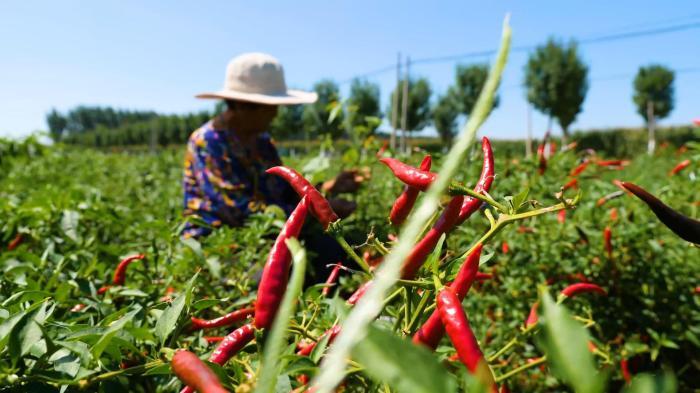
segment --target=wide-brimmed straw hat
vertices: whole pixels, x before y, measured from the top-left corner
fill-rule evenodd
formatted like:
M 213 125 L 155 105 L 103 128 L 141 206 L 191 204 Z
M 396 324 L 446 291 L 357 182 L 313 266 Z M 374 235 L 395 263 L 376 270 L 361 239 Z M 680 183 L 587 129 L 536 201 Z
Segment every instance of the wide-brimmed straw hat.
M 317 100 L 317 93 L 288 89 L 285 82 L 283 67 L 277 59 L 267 54 L 261 53 L 245 53 L 234 58 L 228 63 L 223 90 L 198 94 L 196 98 L 236 100 L 269 105 L 290 105 L 312 103 Z

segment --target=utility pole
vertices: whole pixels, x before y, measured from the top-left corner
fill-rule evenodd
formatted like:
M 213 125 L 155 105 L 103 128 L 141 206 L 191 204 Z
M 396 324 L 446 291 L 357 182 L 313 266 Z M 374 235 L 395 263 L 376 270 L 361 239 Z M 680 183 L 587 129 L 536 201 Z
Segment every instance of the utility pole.
M 407 142 L 406 138 L 407 128 L 408 101 L 409 88 L 410 68 L 410 57 L 407 56 L 406 63 L 403 86 L 402 103 L 402 115 L 401 126 L 402 130 L 401 139 L 401 151 L 406 154 L 407 151 Z
M 396 82 L 396 86 L 393 97 L 392 102 L 392 116 L 391 120 L 392 124 L 392 131 L 390 141 L 390 146 L 392 151 L 395 152 L 396 150 L 396 139 L 398 118 L 399 100 L 400 73 L 401 71 L 401 54 L 400 51 L 397 55 Z
M 652 101 L 647 101 L 647 106 L 646 110 L 647 114 L 648 139 L 648 154 L 653 154 L 655 150 L 656 141 L 655 140 L 655 123 L 654 106 Z

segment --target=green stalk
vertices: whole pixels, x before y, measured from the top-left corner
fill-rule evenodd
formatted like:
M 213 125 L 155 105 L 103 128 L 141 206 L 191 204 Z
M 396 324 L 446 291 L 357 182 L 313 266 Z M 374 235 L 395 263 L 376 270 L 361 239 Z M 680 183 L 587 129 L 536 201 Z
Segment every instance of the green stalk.
M 318 387 L 318 393 L 331 393 L 344 377 L 348 359 L 352 349 L 367 333 L 367 327 L 381 311 L 384 297 L 388 291 L 398 280 L 402 263 L 408 255 L 421 229 L 436 210 L 441 196 L 458 170 L 463 165 L 468 149 L 474 140 L 478 129 L 485 120 L 493 107 L 493 102 L 507 58 L 510 45 L 511 31 L 506 17 L 500 49 L 484 87 L 466 125 L 447 156 L 436 180 L 428 190 L 415 212 L 401 230 L 398 243 L 387 256 L 373 280 L 373 284 L 359 301 L 347 317 L 340 333 L 322 363 L 317 377 L 311 384 Z

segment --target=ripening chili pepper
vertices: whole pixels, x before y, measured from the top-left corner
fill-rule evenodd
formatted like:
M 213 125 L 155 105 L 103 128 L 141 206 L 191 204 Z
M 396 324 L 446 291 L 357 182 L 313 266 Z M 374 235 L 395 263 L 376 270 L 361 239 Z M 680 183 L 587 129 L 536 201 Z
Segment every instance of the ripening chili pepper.
M 437 300 L 437 308 L 448 336 L 452 342 L 462 362 L 473 375 L 484 385 L 494 392 L 496 387 L 494 378 L 481 350 L 462 307 L 461 302 L 455 293 L 449 289 L 444 289 L 438 293 Z
M 538 320 L 538 316 L 537 311 L 539 306 L 539 302 L 537 300 L 531 307 L 530 311 L 527 318 L 525 322 L 525 328 L 529 328 L 533 325 L 537 324 Z
M 627 182 L 622 182 L 623 186 L 644 202 L 654 213 L 660 221 L 680 237 L 685 240 L 692 243 L 700 244 L 700 221 L 688 217 L 674 210 L 665 204 L 653 195 L 637 185 Z
M 570 176 L 574 177 L 579 175 L 580 174 L 587 168 L 590 163 L 590 161 L 589 160 L 585 160 L 570 172 Z
M 407 259 L 404 262 L 402 268 L 402 279 L 409 279 L 413 278 L 428 256 L 435 247 L 441 236 L 453 228 L 459 219 L 459 214 L 460 210 L 463 205 L 464 197 L 459 195 L 452 198 L 436 222 L 426 235 L 413 248 Z
M 455 279 L 449 286 L 450 290 L 453 290 L 460 302 L 465 298 L 473 283 L 477 278 L 478 273 L 479 261 L 483 246 L 479 243 L 475 248 L 473 252 L 468 255 L 459 270 Z M 412 341 L 417 344 L 422 344 L 434 350 L 437 346 L 444 335 L 445 331 L 439 312 L 435 310 L 417 332 L 413 336 Z
M 691 164 L 691 160 L 687 159 L 678 164 L 669 172 L 669 176 L 671 176 L 675 175 L 687 167 Z
M 538 145 L 537 152 L 537 154 L 539 162 L 538 168 L 538 172 L 540 175 L 544 174 L 547 168 L 547 160 L 545 156 L 545 143 Z
M 324 296 L 328 296 L 332 287 L 334 286 L 337 279 L 339 275 L 341 267 L 342 267 L 342 263 L 338 262 L 339 263 L 336 263 L 328 277 L 322 290 L 322 295 Z
M 258 288 L 257 299 L 255 305 L 255 325 L 257 329 L 269 328 L 276 315 L 287 286 L 290 266 L 291 266 L 291 254 L 286 244 L 286 240 L 293 237 L 298 237 L 304 223 L 308 209 L 307 204 L 308 196 L 304 196 L 291 214 L 275 241 L 266 261 Z
M 327 336 L 329 337 L 327 341 L 328 345 L 334 340 L 341 331 L 341 325 L 333 325 L 330 329 L 326 330 L 319 338 L 319 341 Z M 312 342 L 302 347 L 297 351 L 297 355 L 302 356 L 309 356 L 316 346 L 318 342 Z
M 226 393 L 227 389 L 224 389 L 215 373 L 193 353 L 185 350 L 178 350 L 172 358 L 171 365 L 173 371 L 178 378 L 186 385 L 193 388 L 200 393 Z
M 252 324 L 247 324 L 240 327 L 227 335 L 223 339 L 210 356 L 209 361 L 216 364 L 223 365 L 232 357 L 254 338 L 255 329 Z
M 392 171 L 396 178 L 397 178 L 405 184 L 415 188 L 421 191 L 426 191 L 435 180 L 437 176 L 436 174 L 429 171 L 421 170 L 406 164 L 396 159 L 386 157 L 379 160 L 383 163 Z
M 620 365 L 621 373 L 626 384 L 629 385 L 631 382 L 632 377 L 631 376 L 628 365 L 628 360 L 624 358 L 620 360 Z
M 612 232 L 610 227 L 606 226 L 604 230 L 603 236 L 604 238 L 604 246 L 607 253 L 608 258 L 611 259 L 612 257 L 613 248 L 612 243 Z
M 419 194 L 420 190 L 412 186 L 406 185 L 403 191 L 396 200 L 393 205 L 390 213 L 389 220 L 391 224 L 398 227 L 403 224 L 403 223 L 411 211 Z M 430 155 L 426 155 L 423 159 L 420 165 L 420 170 L 425 171 L 430 171 L 432 160 Z
M 79 312 L 86 308 L 86 305 L 82 303 L 78 303 L 80 304 L 77 304 L 70 309 L 71 312 Z
M 625 194 L 624 193 L 623 191 L 616 191 L 614 192 L 606 195 L 598 199 L 595 206 L 599 207 L 611 200 L 619 197 Z
M 276 166 L 267 170 L 266 173 L 279 176 L 289 183 L 298 195 L 301 197 L 307 196 L 311 213 L 321 224 L 325 231 L 332 222 L 336 222 L 339 218 L 330 205 L 327 199 L 300 174 L 296 171 L 290 168 L 282 166 Z
M 562 187 L 562 190 L 566 190 L 571 188 L 574 189 L 578 189 L 578 180 L 577 178 L 573 178 Z
M 22 242 L 23 238 L 23 234 L 21 233 L 17 233 L 15 237 L 8 243 L 7 249 L 8 251 L 12 251 L 16 249 Z
M 607 293 L 604 289 L 599 286 L 595 284 L 586 282 L 572 284 L 568 286 L 561 291 L 561 294 L 567 297 L 572 297 L 582 293 L 597 293 L 603 295 L 607 295 Z
M 504 240 L 502 243 L 502 253 L 504 254 L 508 254 L 510 250 L 509 245 L 507 242 L 507 241 Z
M 560 224 L 564 224 L 566 220 L 566 210 L 564 209 L 565 210 L 560 210 L 557 215 L 557 220 Z
M 255 309 L 251 307 L 247 308 L 239 309 L 217 318 L 209 320 L 207 320 L 191 317 L 192 329 L 194 331 L 202 329 L 209 329 L 233 325 L 233 324 L 244 321 L 255 313 Z
M 614 222 L 618 220 L 619 216 L 618 217 L 618 212 L 617 208 L 612 208 L 610 211 L 610 220 Z
M 483 162 L 480 177 L 473 191 L 479 193 L 489 192 L 493 182 L 495 169 L 494 164 L 494 158 L 492 148 L 489 139 L 483 136 L 482 141 Z M 471 197 L 466 197 L 461 207 L 457 221 L 453 225 L 458 226 L 471 216 L 475 212 L 476 212 L 483 203 L 479 199 Z
M 535 229 L 534 228 L 521 225 L 517 228 L 517 232 L 522 234 L 527 233 L 534 233 L 535 231 Z

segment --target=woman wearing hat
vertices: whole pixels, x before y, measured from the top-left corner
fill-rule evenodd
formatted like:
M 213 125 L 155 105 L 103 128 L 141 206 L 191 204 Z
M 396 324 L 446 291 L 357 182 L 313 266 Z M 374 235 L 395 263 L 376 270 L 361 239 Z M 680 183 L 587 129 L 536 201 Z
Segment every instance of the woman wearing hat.
M 261 210 L 271 204 L 280 206 L 289 214 L 298 201 L 298 197 L 282 179 L 266 174 L 265 169 L 283 164 L 266 130 L 277 113 L 277 105 L 293 105 L 316 102 L 316 93 L 287 89 L 281 64 L 274 57 L 260 53 L 247 53 L 234 58 L 228 65 L 223 91 L 200 94 L 197 98 L 220 99 L 226 102 L 226 110 L 194 131 L 188 140 L 184 169 L 184 214 L 202 220 L 212 227 L 218 227 L 222 225 L 240 226 L 248 215 Z M 358 185 L 353 180 L 353 176 L 343 173 L 333 183 L 332 191 L 339 192 L 353 191 Z M 184 237 L 196 237 L 208 234 L 212 230 L 189 221 L 183 232 Z M 342 217 L 351 213 L 355 204 L 339 199 L 330 199 L 334 209 Z

